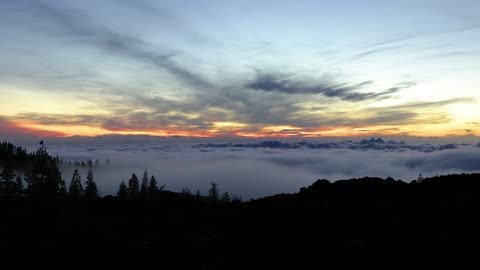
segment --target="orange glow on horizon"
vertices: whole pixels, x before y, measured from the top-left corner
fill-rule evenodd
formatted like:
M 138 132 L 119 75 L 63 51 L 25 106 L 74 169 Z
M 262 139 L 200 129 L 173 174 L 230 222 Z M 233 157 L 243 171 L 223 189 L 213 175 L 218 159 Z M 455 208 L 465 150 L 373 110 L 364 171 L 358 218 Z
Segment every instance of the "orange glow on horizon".
M 161 136 L 177 136 L 200 137 L 212 137 L 212 134 L 205 132 L 186 131 L 175 129 L 166 129 L 162 130 L 158 129 L 152 130 L 110 130 L 102 128 L 82 125 L 45 125 L 28 122 L 17 122 L 13 124 L 20 128 L 31 131 L 36 134 L 40 134 L 43 133 L 48 134 L 50 133 L 55 135 L 48 137 L 64 137 L 79 136 L 92 137 L 111 134 L 122 135 L 138 135 Z
M 9 121 L 1 121 L 1 118 L 0 120 L 0 128 L 1 134 L 18 135 L 29 135 L 43 137 L 68 137 L 69 135 L 61 131 L 55 130 L 45 130 L 33 128 L 27 127 L 29 126 L 22 125 L 22 123 L 17 123 Z
M 201 137 L 206 138 L 213 137 L 226 136 L 256 138 L 275 138 L 302 137 L 308 138 L 323 137 L 356 137 L 379 136 L 393 136 L 397 135 L 421 137 L 429 137 L 474 136 L 480 136 L 479 131 L 472 131 L 468 134 L 465 134 L 465 129 L 457 129 L 453 128 L 447 129 L 443 127 L 418 129 L 416 126 L 366 126 L 362 127 L 340 126 L 329 126 L 314 128 L 304 128 L 287 125 L 262 127 L 251 130 L 247 124 L 226 122 L 217 122 L 211 130 L 186 130 L 173 127 L 168 127 L 164 129 L 138 130 L 123 130 L 119 129 L 111 130 L 99 127 L 84 125 L 45 125 L 33 122 L 19 121 L 15 122 L 11 121 L 4 121 L 0 123 L 1 129 L 7 133 L 16 134 L 28 134 L 45 137 L 64 137 L 79 136 L 92 137 L 104 135 L 140 135 L 170 137 L 172 136 L 193 137 Z

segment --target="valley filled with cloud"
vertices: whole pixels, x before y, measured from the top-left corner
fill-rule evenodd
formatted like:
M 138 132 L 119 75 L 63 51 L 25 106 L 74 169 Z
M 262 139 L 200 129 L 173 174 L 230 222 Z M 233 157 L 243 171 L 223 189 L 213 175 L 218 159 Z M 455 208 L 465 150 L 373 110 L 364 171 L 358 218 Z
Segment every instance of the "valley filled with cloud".
M 99 160 L 100 166 L 94 169 L 95 179 L 103 195 L 115 194 L 121 181 L 128 181 L 133 172 L 140 178 L 146 168 L 150 175 L 155 175 L 160 185 L 165 185 L 166 190 L 179 191 L 187 187 L 194 194 L 198 188 L 202 194 L 206 194 L 212 181 L 218 183 L 220 189 L 239 196 L 246 200 L 281 193 L 293 193 L 319 179 L 335 180 L 357 178 L 366 176 L 401 179 L 407 182 L 417 179 L 420 173 L 425 177 L 445 174 L 469 172 L 480 172 L 480 145 L 473 142 L 466 143 L 462 142 L 448 143 L 447 139 L 428 144 L 425 140 L 419 141 L 375 138 L 359 139 L 273 140 L 253 140 L 225 139 L 171 138 L 106 136 L 98 138 L 50 138 L 46 143 L 49 153 L 58 156 L 67 162 Z M 75 166 L 65 166 L 62 170 L 63 179 L 69 182 Z M 35 150 L 38 146 L 38 142 L 31 140 L 21 142 L 30 150 Z M 86 168 L 80 168 L 82 178 L 86 176 Z

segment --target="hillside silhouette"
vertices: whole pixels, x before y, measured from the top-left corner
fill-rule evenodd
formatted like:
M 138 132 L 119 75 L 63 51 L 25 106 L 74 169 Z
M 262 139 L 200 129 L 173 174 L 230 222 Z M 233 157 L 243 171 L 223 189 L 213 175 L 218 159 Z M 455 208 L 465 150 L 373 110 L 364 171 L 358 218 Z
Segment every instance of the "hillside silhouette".
M 0 185 L 0 231 L 4 233 L 0 240 L 0 248 L 117 250 L 127 248 L 160 250 L 159 259 L 166 263 L 179 264 L 190 269 L 248 269 L 256 267 L 266 268 L 289 266 L 295 269 L 309 269 L 309 265 L 320 266 L 334 258 L 342 258 L 335 262 L 340 265 L 351 260 L 385 257 L 400 259 L 415 254 L 449 254 L 475 251 L 479 238 L 480 174 L 461 174 L 424 178 L 408 183 L 390 178 L 385 179 L 369 177 L 332 182 L 322 179 L 292 194 L 281 194 L 244 202 L 221 193 L 214 182 L 208 195 L 194 194 L 186 188 L 180 193 L 164 190 L 163 186 L 158 186 L 154 176 L 150 177 L 146 171 L 141 179 L 133 174 L 128 182 L 121 182 L 117 196 L 99 197 L 94 181 L 93 172 L 89 172 L 85 183 L 77 171 L 71 179 L 68 191 L 55 163 L 58 159 L 49 157 L 43 145 L 36 153 L 30 155 L 20 151 L 29 161 L 26 171 L 26 185 L 13 190 L 5 188 L 14 183 L 14 171 L 8 167 L 18 167 L 16 158 L 1 157 L 4 162 Z M 89 184 L 84 188 L 82 183 Z

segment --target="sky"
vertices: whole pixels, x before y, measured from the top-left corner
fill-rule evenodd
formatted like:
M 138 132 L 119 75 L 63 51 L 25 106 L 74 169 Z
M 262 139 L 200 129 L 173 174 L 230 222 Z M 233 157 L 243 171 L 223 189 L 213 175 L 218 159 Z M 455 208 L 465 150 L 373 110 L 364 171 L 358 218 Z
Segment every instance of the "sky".
M 224 1 L 216 0 L 171 0 L 153 1 L 103 0 L 0 0 L 0 135 L 55 137 L 108 135 L 106 134 L 211 137 L 247 137 L 400 136 L 429 137 L 480 136 L 480 130 L 480 2 L 475 0 L 416 0 L 394 1 L 366 0 L 309 1 L 253 0 Z

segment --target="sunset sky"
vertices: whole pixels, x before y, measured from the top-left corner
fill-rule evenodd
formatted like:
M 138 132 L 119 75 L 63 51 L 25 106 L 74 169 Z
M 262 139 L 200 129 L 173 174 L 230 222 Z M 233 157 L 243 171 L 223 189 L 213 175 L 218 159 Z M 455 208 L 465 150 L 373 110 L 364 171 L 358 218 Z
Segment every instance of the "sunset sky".
M 91 0 L 0 0 L 0 135 L 56 136 L 122 134 L 201 136 L 302 137 L 333 136 L 480 136 L 480 0 L 408 0 L 402 1 L 362 0 L 313 1 L 251 0 L 226 1 L 222 0 L 103 1 Z

